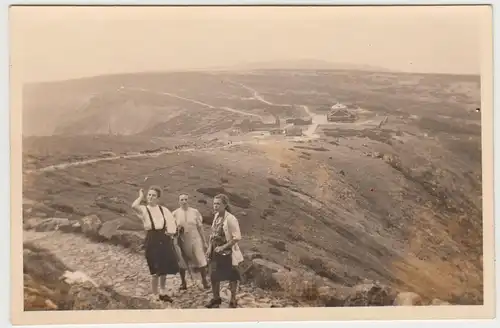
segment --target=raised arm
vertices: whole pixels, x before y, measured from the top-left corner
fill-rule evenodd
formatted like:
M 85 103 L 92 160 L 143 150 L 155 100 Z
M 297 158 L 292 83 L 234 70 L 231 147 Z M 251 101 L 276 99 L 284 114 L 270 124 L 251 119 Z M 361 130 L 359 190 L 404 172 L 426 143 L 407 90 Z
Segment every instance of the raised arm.
M 143 202 L 144 197 L 144 193 L 143 189 L 140 189 L 139 191 L 139 195 L 137 199 L 135 200 L 134 201 L 131 206 L 132 208 L 136 213 L 136 214 L 141 215 L 142 213 L 140 207 L 142 200 Z

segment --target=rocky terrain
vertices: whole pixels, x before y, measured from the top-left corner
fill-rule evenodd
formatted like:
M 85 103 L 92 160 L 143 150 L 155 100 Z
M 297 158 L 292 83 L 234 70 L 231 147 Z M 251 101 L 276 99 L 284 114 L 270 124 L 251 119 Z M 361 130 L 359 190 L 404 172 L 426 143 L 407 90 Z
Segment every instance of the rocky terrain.
M 174 210 L 179 192 L 189 192 L 192 205 L 202 212 L 207 230 L 211 221 L 211 197 L 220 192 L 227 192 L 244 237 L 241 246 L 246 258 L 243 266 L 245 281 L 239 293 L 241 307 L 279 306 L 337 306 L 415 304 L 482 304 L 482 225 L 480 116 L 475 109 L 479 106 L 479 82 L 478 77 L 334 71 L 267 71 L 240 73 L 200 73 L 144 74 L 104 77 L 26 87 L 25 128 L 28 134 L 58 134 L 50 136 L 26 136 L 23 142 L 24 169 L 23 206 L 24 241 L 54 257 L 55 273 L 35 281 L 69 297 L 67 284 L 49 285 L 66 271 L 86 273 L 97 285 L 96 289 L 114 296 L 119 304 L 145 299 L 149 281 L 142 251 L 141 224 L 129 208 L 139 189 L 154 183 L 164 186 L 163 204 Z M 270 135 L 265 131 L 231 134 L 232 126 L 251 116 L 266 120 L 277 115 L 281 119 L 312 118 L 301 137 Z M 179 293 L 177 276 L 168 281 L 176 300 L 171 307 L 201 307 L 209 295 L 194 284 L 186 293 Z M 328 122 L 325 117 L 329 105 L 343 101 L 357 114 L 354 122 Z M 44 111 L 56 112 L 59 118 L 40 125 L 47 131 L 34 131 L 30 120 L 42 120 Z M 27 307 L 35 309 L 48 299 L 59 309 L 69 306 L 45 295 L 43 301 L 34 301 Z M 136 308 L 159 306 L 137 301 Z M 96 309 L 123 305 L 96 305 Z M 123 112 L 127 120 L 116 123 Z

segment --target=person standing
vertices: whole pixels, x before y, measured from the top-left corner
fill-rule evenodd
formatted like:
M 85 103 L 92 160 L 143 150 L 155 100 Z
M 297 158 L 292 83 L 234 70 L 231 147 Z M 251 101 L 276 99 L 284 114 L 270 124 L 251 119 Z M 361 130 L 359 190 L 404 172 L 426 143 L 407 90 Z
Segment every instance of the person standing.
M 178 274 L 179 270 L 177 255 L 174 248 L 174 236 L 177 231 L 177 226 L 176 221 L 171 212 L 165 207 L 158 204 L 162 192 L 160 187 L 156 186 L 151 186 L 147 192 L 146 201 L 147 205 L 141 205 L 145 197 L 143 189 L 140 189 L 138 198 L 132 203 L 132 207 L 136 214 L 142 219 L 144 228 L 146 231 L 145 246 L 145 255 L 151 278 L 152 296 L 153 300 L 157 300 L 173 302 L 172 298 L 166 294 L 166 276 Z
M 209 260 L 211 282 L 213 297 L 205 307 L 210 308 L 215 308 L 219 307 L 222 301 L 220 295 L 220 283 L 224 281 L 229 281 L 231 296 L 229 307 L 236 308 L 237 306 L 236 294 L 240 277 L 239 265 L 243 260 L 243 256 L 237 243 L 241 240 L 241 235 L 238 221 L 233 214 L 229 213 L 229 199 L 224 193 L 214 196 L 213 207 L 215 213 L 214 220 L 212 224 L 212 231 L 210 236 L 209 245 L 206 255 Z
M 198 210 L 189 206 L 189 196 L 184 193 L 179 196 L 179 203 L 180 207 L 173 212 L 173 214 L 179 227 L 178 244 L 180 254 L 183 260 L 180 268 L 181 282 L 181 290 L 187 289 L 186 278 L 185 280 L 186 269 L 192 267 L 199 270 L 204 288 L 206 289 L 210 288 L 207 279 L 207 260 L 205 256 L 207 245 L 203 231 L 202 216 Z

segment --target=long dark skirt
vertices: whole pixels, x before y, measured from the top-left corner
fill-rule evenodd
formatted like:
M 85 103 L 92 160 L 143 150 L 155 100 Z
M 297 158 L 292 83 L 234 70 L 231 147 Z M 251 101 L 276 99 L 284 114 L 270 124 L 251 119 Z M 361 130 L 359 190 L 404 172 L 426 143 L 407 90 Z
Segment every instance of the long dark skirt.
M 231 255 L 223 255 L 213 252 L 211 256 L 210 264 L 210 269 L 211 281 L 215 282 L 230 281 L 238 281 L 241 279 L 240 272 L 238 267 L 232 265 L 232 259 Z
M 163 230 L 149 230 L 146 235 L 145 244 L 145 255 L 150 273 L 153 275 L 158 275 L 177 274 L 179 271 L 179 266 L 173 243 L 172 237 L 166 235 Z

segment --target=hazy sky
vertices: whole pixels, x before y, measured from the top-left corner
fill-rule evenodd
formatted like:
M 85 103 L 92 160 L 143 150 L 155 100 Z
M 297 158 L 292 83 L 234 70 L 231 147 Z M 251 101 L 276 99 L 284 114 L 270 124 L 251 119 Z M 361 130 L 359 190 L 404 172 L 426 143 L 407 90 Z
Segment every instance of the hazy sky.
M 482 20 L 488 19 L 489 10 L 484 8 L 421 7 L 405 8 L 398 7 L 356 8 L 299 7 L 291 8 L 270 7 L 254 8 L 179 7 L 175 8 L 124 8 L 26 7 L 11 9 L 12 65 L 21 70 L 24 82 L 63 79 L 111 73 L 132 72 L 235 65 L 249 62 L 303 59 L 315 59 L 336 62 L 373 65 L 399 70 L 418 72 L 479 73 L 481 36 L 479 29 Z

